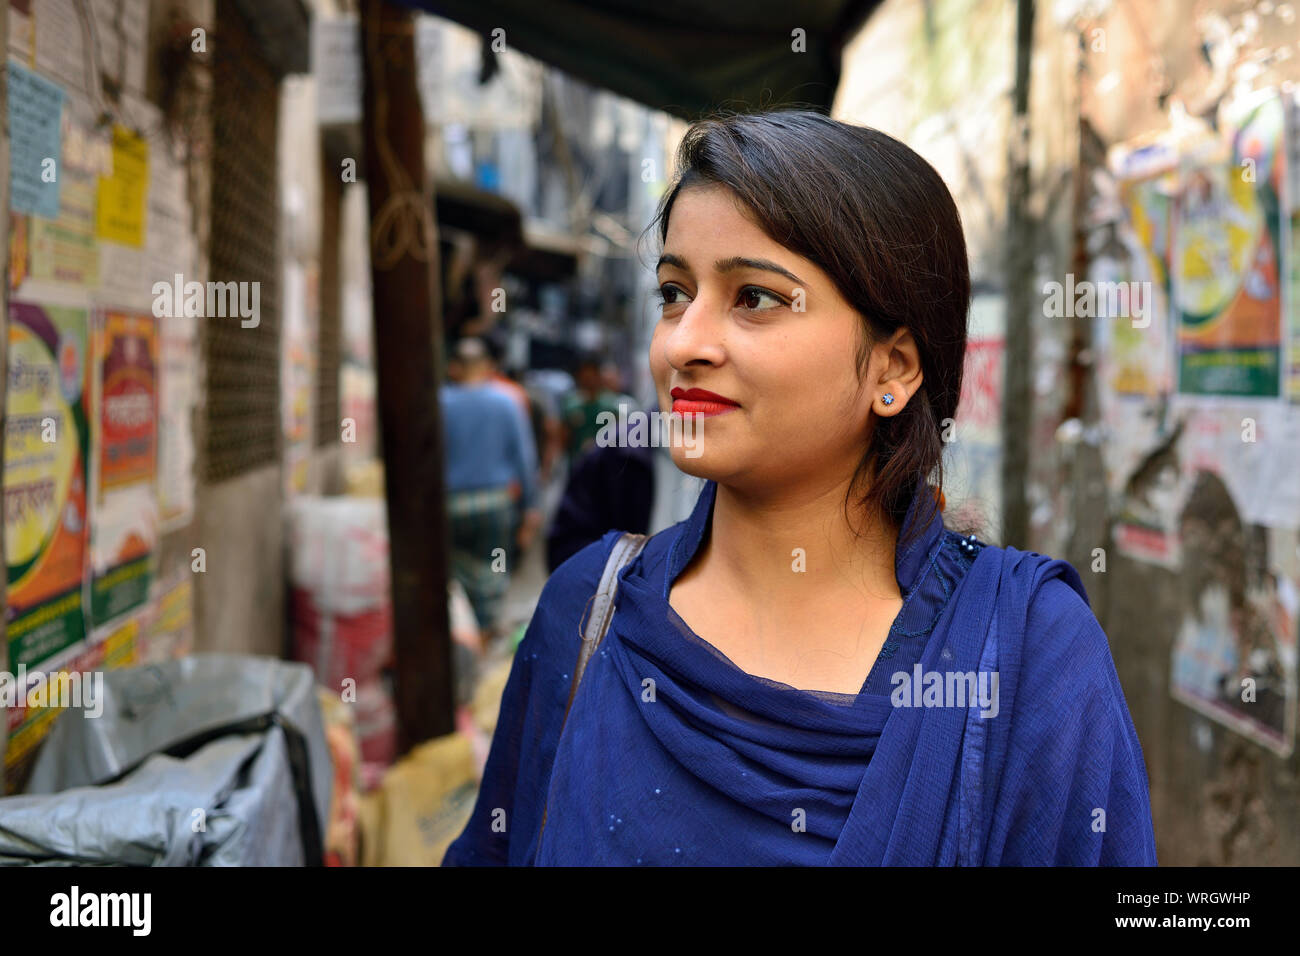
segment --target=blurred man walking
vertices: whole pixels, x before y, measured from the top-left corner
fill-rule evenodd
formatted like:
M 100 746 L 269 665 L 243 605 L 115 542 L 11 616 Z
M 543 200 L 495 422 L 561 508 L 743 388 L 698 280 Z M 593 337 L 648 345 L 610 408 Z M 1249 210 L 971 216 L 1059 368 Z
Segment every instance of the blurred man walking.
M 534 441 L 516 401 L 491 382 L 492 367 L 486 347 L 481 339 L 464 339 L 456 348 L 460 380 L 442 386 L 441 395 L 446 443 L 446 470 L 451 541 L 452 572 L 466 590 L 486 646 L 496 635 L 502 602 L 510 580 L 507 556 L 511 551 L 514 521 L 512 485 L 517 485 L 524 516 L 513 541 L 521 552 L 527 549 L 540 524 Z

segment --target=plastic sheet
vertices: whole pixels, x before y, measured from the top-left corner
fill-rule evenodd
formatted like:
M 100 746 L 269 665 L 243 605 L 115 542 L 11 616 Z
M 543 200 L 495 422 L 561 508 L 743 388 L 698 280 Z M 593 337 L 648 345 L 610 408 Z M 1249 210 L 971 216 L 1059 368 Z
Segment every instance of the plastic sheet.
M 226 655 L 196 655 L 161 664 L 105 673 L 103 715 L 93 719 L 76 709 L 60 716 L 42 748 L 24 794 L 0 800 L 0 864 L 251 865 L 315 865 L 321 862 L 333 773 L 311 670 L 304 665 L 267 658 Z

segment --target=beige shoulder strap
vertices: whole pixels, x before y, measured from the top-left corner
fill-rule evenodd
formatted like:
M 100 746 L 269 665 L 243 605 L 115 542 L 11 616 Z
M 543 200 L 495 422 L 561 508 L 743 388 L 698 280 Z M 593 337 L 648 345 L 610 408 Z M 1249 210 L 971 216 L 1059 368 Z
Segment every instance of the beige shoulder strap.
M 571 685 L 571 690 L 565 712 L 566 719 L 589 660 L 603 639 L 613 617 L 619 574 L 643 549 L 648 540 L 646 535 L 625 533 L 615 542 L 605 566 L 596 592 L 593 598 L 587 623 L 582 632 L 582 642 Z
M 596 592 L 591 600 L 590 615 L 582 632 L 581 648 L 572 680 L 570 693 L 561 727 L 567 722 L 567 717 L 588 662 L 605 635 L 612 620 L 619 573 L 642 551 L 648 540 L 646 535 L 624 533 L 615 543 L 607 560 Z M 540 841 L 545 828 L 548 809 L 548 805 L 543 808 L 536 853 L 540 854 Z

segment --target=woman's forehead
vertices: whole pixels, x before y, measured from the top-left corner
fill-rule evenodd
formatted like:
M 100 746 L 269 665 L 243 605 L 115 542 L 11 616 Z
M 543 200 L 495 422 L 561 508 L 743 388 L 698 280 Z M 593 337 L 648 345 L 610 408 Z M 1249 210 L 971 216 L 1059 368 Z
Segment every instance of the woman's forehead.
M 668 219 L 668 226 L 665 241 L 670 241 L 675 232 L 679 234 L 684 231 L 699 232 L 701 228 L 724 221 L 728 230 L 741 229 L 746 232 L 763 233 L 750 212 L 732 190 L 722 184 L 697 184 L 683 187 L 674 200 Z
M 815 270 L 820 273 L 816 265 L 769 236 L 735 194 L 725 186 L 711 184 L 686 186 L 675 199 L 669 218 L 660 262 L 697 271 L 714 270 L 718 265 L 734 266 L 736 260 L 769 260 L 806 279 Z

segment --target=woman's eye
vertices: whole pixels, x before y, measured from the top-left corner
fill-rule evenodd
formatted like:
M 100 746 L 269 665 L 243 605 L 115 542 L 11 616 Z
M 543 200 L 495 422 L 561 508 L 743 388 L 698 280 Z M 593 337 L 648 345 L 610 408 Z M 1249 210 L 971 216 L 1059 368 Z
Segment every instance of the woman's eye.
M 742 289 L 738 301 L 741 306 L 752 311 L 759 311 L 782 307 L 786 304 L 779 296 L 762 288 L 750 286 Z
M 658 296 L 663 305 L 671 305 L 678 304 L 685 301 L 687 297 L 683 290 L 676 286 L 672 285 L 664 285 L 659 288 L 658 292 Z

